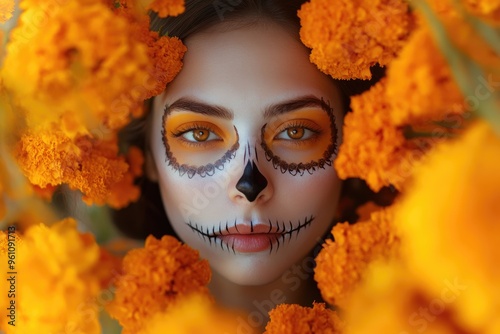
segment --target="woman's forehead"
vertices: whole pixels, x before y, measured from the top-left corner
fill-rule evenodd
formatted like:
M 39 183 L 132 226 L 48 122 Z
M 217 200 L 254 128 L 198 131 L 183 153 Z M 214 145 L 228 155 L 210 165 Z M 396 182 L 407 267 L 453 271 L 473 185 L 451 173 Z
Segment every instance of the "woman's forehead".
M 335 99 L 337 92 L 334 82 L 310 63 L 307 49 L 284 28 L 278 25 L 253 25 L 231 31 L 212 31 L 193 36 L 186 42 L 188 49 L 184 59 L 184 66 L 179 75 L 169 84 L 163 97 L 166 105 L 186 96 L 198 99 L 211 104 L 221 105 L 238 112 L 248 112 L 248 107 L 253 110 L 262 109 L 267 105 L 300 96 L 311 95 L 327 99 Z

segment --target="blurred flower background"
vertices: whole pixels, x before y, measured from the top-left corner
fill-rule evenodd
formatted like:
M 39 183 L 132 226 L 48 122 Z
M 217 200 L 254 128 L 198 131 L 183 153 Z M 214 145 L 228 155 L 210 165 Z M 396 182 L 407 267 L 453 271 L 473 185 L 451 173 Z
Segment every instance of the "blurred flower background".
M 386 68 L 385 76 L 369 90 L 351 99 L 351 111 L 345 118 L 343 143 L 334 165 L 341 178 L 362 178 L 374 192 L 389 188 L 399 195 L 389 207 L 363 206 L 358 223 L 338 222 L 316 259 L 315 277 L 325 302 L 308 307 L 285 303 L 271 311 L 265 333 L 500 333 L 500 272 L 498 268 L 500 229 L 500 0 L 310 0 L 299 10 L 302 42 L 311 49 L 310 59 L 322 71 L 337 79 L 370 79 L 374 65 Z M 135 180 L 143 174 L 144 153 L 136 146 L 124 146 L 119 139 L 120 130 L 146 112 L 144 101 L 160 93 L 180 70 L 186 48 L 177 37 L 162 37 L 149 30 L 148 10 L 157 11 L 161 17 L 183 13 L 183 0 L 22 0 L 0 2 L 1 42 L 0 107 L 0 291 L 0 333 L 237 333 L 242 314 L 216 305 L 207 287 L 211 274 L 209 264 L 185 244 L 168 235 L 159 240 L 150 235 L 143 244 L 122 237 L 111 222 L 108 208 L 123 208 L 141 196 Z M 4 298 L 11 287 L 8 278 L 16 271 L 16 298 Z M 8 325 L 11 300 L 16 304 L 16 326 Z M 6 261 L 15 248 L 15 265 Z

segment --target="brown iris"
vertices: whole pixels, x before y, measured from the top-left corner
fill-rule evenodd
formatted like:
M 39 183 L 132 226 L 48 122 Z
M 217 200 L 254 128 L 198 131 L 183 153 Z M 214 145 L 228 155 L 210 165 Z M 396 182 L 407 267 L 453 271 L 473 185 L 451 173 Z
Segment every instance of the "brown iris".
M 301 139 L 304 135 L 304 128 L 300 127 L 293 127 L 287 129 L 287 135 L 292 139 Z
M 193 131 L 193 137 L 195 140 L 200 142 L 205 141 L 207 140 L 210 134 L 210 130 L 198 129 Z

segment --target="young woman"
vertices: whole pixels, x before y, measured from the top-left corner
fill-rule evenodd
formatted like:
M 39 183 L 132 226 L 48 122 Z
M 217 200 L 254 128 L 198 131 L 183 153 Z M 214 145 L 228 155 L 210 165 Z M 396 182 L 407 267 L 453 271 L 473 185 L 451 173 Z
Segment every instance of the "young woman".
M 267 312 L 277 304 L 285 302 L 306 305 L 321 300 L 313 281 L 314 249 L 318 251 L 325 235 L 334 221 L 341 185 L 332 164 L 342 137 L 342 120 L 345 108 L 338 85 L 309 61 L 309 51 L 300 41 L 297 11 L 303 1 L 269 1 L 263 0 L 201 1 L 186 1 L 186 12 L 177 17 L 164 19 L 153 17 L 153 27 L 161 33 L 180 37 L 188 49 L 181 72 L 153 102 L 147 125 L 146 144 L 146 173 L 149 179 L 158 184 L 162 203 L 171 226 L 180 239 L 200 252 L 201 257 L 208 259 L 213 270 L 211 289 L 220 304 L 250 310 L 248 322 L 257 327 L 265 325 Z

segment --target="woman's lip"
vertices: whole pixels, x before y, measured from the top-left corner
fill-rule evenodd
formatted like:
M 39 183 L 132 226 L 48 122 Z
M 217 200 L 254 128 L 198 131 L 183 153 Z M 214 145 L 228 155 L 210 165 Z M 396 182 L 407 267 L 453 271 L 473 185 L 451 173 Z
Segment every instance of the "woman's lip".
M 272 247 L 273 244 L 276 243 L 281 234 L 277 233 L 255 233 L 245 234 L 238 233 L 234 234 L 217 235 L 220 239 L 235 251 L 242 253 L 254 253 L 263 251 L 267 250 Z
M 263 223 L 255 224 L 252 223 L 248 224 L 240 224 L 224 229 L 223 229 L 221 234 L 267 234 L 272 232 L 276 233 L 278 231 L 273 231 L 271 230 L 276 229 L 270 224 L 261 224 Z

